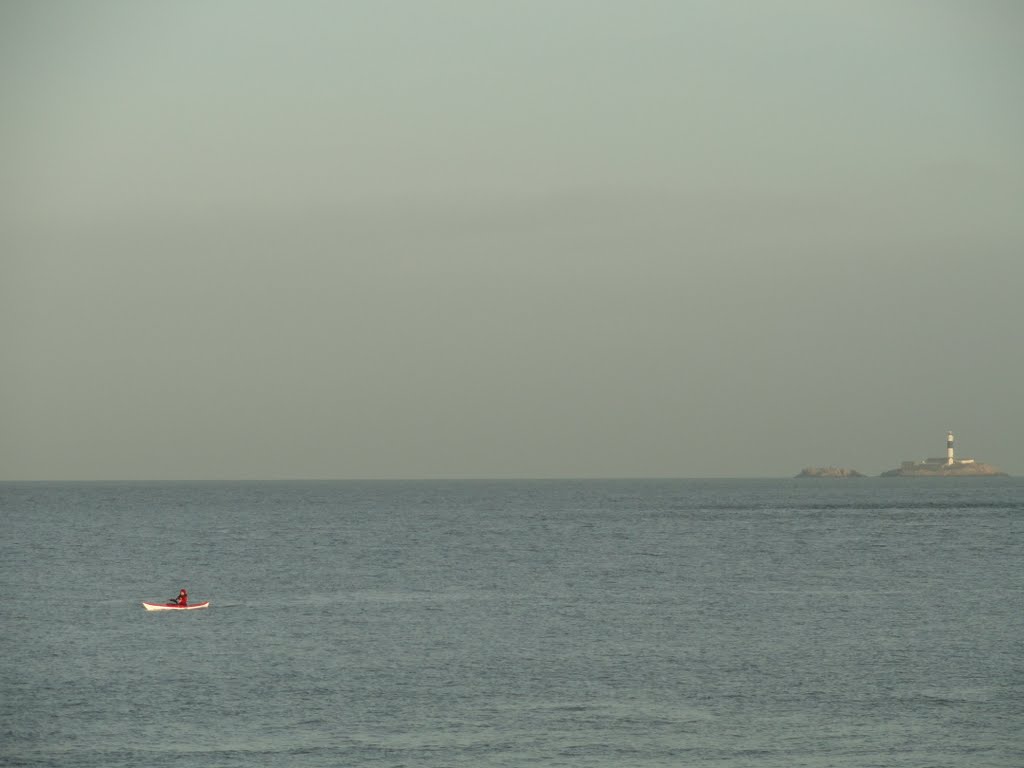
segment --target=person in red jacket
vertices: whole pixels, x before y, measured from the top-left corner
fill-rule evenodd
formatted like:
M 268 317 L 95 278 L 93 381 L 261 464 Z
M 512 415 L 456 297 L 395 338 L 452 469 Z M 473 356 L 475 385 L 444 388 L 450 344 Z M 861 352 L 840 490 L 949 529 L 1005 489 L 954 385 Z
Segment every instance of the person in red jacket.
M 182 588 L 179 593 L 180 594 L 176 597 L 173 603 L 182 607 L 187 607 L 188 601 L 188 595 L 186 590 Z

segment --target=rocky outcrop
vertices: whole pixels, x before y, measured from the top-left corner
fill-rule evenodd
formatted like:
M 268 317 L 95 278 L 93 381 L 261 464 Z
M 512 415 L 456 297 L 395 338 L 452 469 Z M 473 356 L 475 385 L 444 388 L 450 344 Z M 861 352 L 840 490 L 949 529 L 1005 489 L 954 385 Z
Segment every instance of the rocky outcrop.
M 905 462 L 901 467 L 881 473 L 881 477 L 991 477 L 1008 475 L 997 467 L 979 462 L 947 464 L 935 463 L 917 463 Z
M 803 469 L 795 478 L 841 478 L 866 477 L 855 470 L 844 468 L 830 467 L 808 467 Z

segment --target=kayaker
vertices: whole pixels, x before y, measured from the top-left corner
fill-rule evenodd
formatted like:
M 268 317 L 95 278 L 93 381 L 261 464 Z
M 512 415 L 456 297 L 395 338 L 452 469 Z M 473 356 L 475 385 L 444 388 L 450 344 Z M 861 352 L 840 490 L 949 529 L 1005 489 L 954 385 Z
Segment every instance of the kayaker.
M 175 604 L 184 607 L 186 607 L 188 603 L 188 595 L 186 590 L 182 588 L 179 593 L 177 597 L 174 601 Z

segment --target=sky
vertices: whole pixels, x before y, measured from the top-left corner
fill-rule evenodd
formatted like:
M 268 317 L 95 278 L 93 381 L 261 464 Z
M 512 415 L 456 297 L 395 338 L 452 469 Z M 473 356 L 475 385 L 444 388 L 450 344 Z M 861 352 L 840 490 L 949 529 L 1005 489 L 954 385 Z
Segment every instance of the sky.
M 330 478 L 765 477 L 794 475 L 805 466 L 836 465 L 875 475 L 906 460 L 944 455 L 946 430 L 955 431 L 957 452 L 1024 474 L 1024 4 L 1006 0 L 707 1 L 461 0 L 317 2 L 95 0 L 88 3 L 3 0 L 0 17 L 0 480 L 144 480 Z

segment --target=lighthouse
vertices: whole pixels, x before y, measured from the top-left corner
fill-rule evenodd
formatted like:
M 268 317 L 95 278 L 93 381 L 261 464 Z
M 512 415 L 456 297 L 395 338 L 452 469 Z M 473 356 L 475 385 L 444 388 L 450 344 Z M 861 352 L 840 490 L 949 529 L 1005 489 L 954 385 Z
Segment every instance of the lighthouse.
M 949 430 L 947 433 L 947 451 L 946 449 L 947 459 L 946 464 L 951 467 L 954 463 L 953 433 Z

